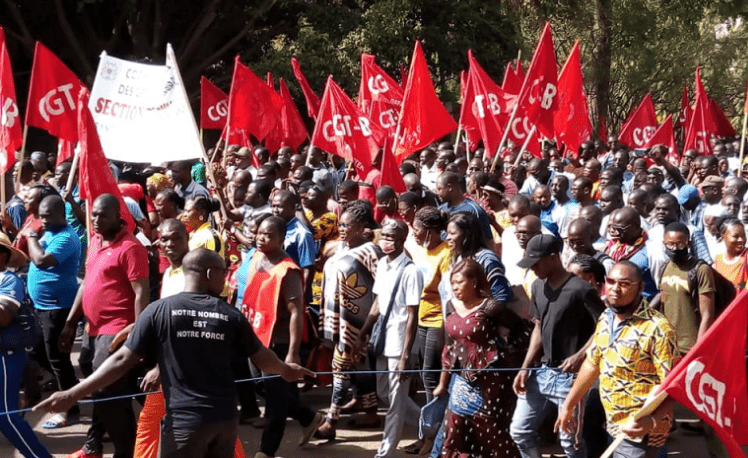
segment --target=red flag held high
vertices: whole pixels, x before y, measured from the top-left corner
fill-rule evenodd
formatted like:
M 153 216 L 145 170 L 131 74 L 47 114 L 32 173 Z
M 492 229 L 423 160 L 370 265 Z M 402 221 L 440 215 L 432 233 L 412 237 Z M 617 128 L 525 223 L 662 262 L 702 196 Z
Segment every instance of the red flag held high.
M 689 98 L 688 93 L 688 89 L 687 85 L 684 85 L 681 102 L 681 107 L 675 128 L 683 128 L 687 127 L 691 118 L 693 110 L 690 106 Z
M 119 201 L 121 218 L 125 221 L 129 232 L 133 231 L 135 227 L 134 221 L 125 203 L 101 146 L 95 123 L 89 110 L 88 105 L 90 94 L 87 89 L 82 88 L 78 97 L 77 110 L 78 137 L 80 145 L 79 162 L 79 176 L 80 196 L 87 201 L 90 209 L 96 199 L 101 195 L 107 193 L 115 195 Z
M 15 152 L 21 148 L 23 142 L 21 125 L 11 65 L 5 42 L 4 31 L 0 27 L 0 108 L 1 112 L 0 121 L 0 173 L 4 173 L 11 169 L 15 162 Z
M 637 108 L 629 116 L 622 126 L 618 136 L 621 143 L 633 148 L 642 148 L 656 131 L 659 125 L 657 119 L 653 102 L 650 94 L 647 94 Z
M 523 111 L 530 122 L 536 125 L 540 135 L 549 138 L 554 137 L 554 123 L 553 114 L 558 104 L 558 97 L 557 66 L 550 24 L 546 23 L 518 97 L 519 109 Z
M 74 142 L 60 138 L 58 141 L 58 150 L 57 154 L 56 165 L 62 164 L 64 162 L 74 157 Z
M 700 67 L 696 67 L 695 100 L 694 108 L 686 132 L 685 142 L 683 147 L 684 151 L 691 149 L 695 149 L 702 155 L 707 155 L 712 154 L 710 139 L 718 130 L 717 122 L 712 114 L 707 94 L 700 76 Z
M 291 61 L 294 74 L 300 85 L 307 104 L 308 116 L 312 118 L 316 119 L 320 109 L 320 99 L 314 92 L 302 71 L 300 64 L 296 58 L 292 56 Z
M 284 105 L 281 118 L 282 128 L 284 139 L 284 146 L 289 146 L 296 150 L 304 141 L 307 137 L 307 130 L 299 111 L 288 88 L 284 79 L 280 77 L 279 84 L 280 94 L 284 101 Z
M 228 108 L 228 126 L 233 131 L 245 131 L 260 140 L 264 139 L 272 130 L 276 128 L 279 122 L 280 111 L 283 105 L 283 99 L 247 67 L 241 64 L 237 55 L 229 97 Z
M 368 118 L 353 102 L 335 82 L 330 75 L 328 79 L 311 142 L 314 146 L 352 161 L 359 177 L 364 177 L 371 171 L 373 162 L 386 135 L 386 131 Z
M 77 141 L 77 97 L 83 85 L 75 74 L 68 68 L 50 51 L 37 41 L 30 83 L 25 124 L 49 131 L 52 135 L 72 141 Z
M 502 87 L 505 92 L 516 95 L 520 93 L 524 80 L 519 77 L 512 67 L 512 63 L 511 61 L 507 63 L 504 78 L 502 83 Z
M 228 109 L 228 96 L 204 76 L 201 79 L 201 105 L 200 128 L 205 129 L 223 129 L 226 125 Z
M 398 193 L 403 193 L 407 191 L 403 178 L 401 174 L 396 160 L 391 150 L 390 142 L 385 140 L 385 145 L 382 151 L 381 168 L 380 185 L 387 185 L 393 188 L 394 191 Z
M 358 98 L 359 107 L 368 118 L 373 120 L 388 132 L 389 136 L 393 138 L 396 132 L 398 116 L 401 109 L 404 93 L 402 89 L 393 78 L 392 78 L 375 63 L 375 56 L 363 53 L 361 57 L 361 79 Z
M 395 146 L 395 156 L 400 163 L 408 155 L 425 147 L 457 129 L 457 124 L 441 103 L 435 91 L 420 41 L 416 41 L 402 107 L 399 118 L 397 142 Z
M 668 158 L 673 158 L 678 159 L 680 158 L 677 147 L 674 134 L 672 114 L 669 114 L 664 122 L 657 130 L 644 146 L 643 148 L 649 149 L 658 144 L 667 146 L 669 150 L 668 154 Z
M 586 94 L 584 93 L 579 40 L 574 46 L 560 74 L 558 81 L 558 108 L 554 115 L 554 128 L 558 144 L 564 143 L 569 151 L 577 151 L 581 144 L 592 137 L 592 127 L 589 117 Z
M 470 85 L 468 72 L 462 70 L 460 73 L 460 84 L 461 110 L 460 119 L 458 123 L 466 135 L 468 149 L 472 150 L 476 149 L 481 138 L 481 134 L 476 124 L 467 119 L 463 119 L 463 110 L 465 109 L 468 91 L 470 90 L 468 86 Z M 472 113 L 469 109 L 467 112 L 472 118 Z
M 736 131 L 724 113 L 715 100 L 710 98 L 709 101 L 711 114 L 716 123 L 717 127 L 716 134 L 720 137 L 729 137 L 738 135 Z
M 748 322 L 748 291 L 742 290 L 729 307 L 723 311 L 717 319 L 680 362 L 668 375 L 662 384 L 660 389 L 698 415 L 715 430 L 728 450 L 730 458 L 745 457 L 739 446 L 748 444 L 748 396 L 746 382 L 746 329 Z
M 468 83 L 464 96 L 460 117 L 460 123 L 466 131 L 478 129 L 486 150 L 493 152 L 497 151 L 504 132 L 503 128 L 508 120 L 511 110 L 516 100 L 515 96 L 507 94 L 498 84 L 494 82 L 476 60 L 471 50 L 468 50 L 468 58 L 470 67 L 468 75 Z

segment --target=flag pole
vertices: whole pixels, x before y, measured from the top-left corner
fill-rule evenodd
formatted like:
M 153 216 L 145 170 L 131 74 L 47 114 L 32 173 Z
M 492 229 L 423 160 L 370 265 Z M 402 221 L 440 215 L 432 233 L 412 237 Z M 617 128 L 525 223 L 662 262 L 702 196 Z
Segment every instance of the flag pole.
M 467 133 L 468 132 L 464 131 L 465 141 L 465 145 L 466 153 L 468 164 L 469 164 L 472 158 L 471 159 L 471 154 L 469 144 Z
M 668 394 L 666 392 L 662 391 L 651 397 L 646 400 L 644 405 L 634 414 L 630 418 L 629 422 L 637 421 L 645 417 L 653 414 L 655 410 L 661 406 L 668 398 Z M 621 442 L 628 437 L 627 434 L 619 433 L 614 440 L 601 456 L 600 458 L 609 458 Z
M 500 153 L 504 146 L 508 137 L 509 131 L 511 127 L 517 111 L 518 109 L 519 103 L 515 103 L 515 105 L 510 116 L 510 118 L 501 140 L 500 144 L 497 150 L 489 173 L 493 173 L 497 164 Z
M 79 147 L 74 153 L 74 155 L 69 174 L 66 184 L 66 188 L 67 192 L 72 193 L 72 188 L 74 180 L 74 177 L 77 172 L 78 167 L 79 163 L 80 149 Z
M 533 126 L 530 131 L 527 135 L 527 138 L 523 144 L 520 150 L 520 151 L 515 159 L 514 166 L 518 165 L 523 153 L 524 153 L 536 130 L 536 125 L 533 125 Z
M 27 137 L 28 129 L 28 125 L 26 124 L 23 129 L 23 134 L 22 145 L 20 153 L 19 164 L 21 164 L 24 160 L 25 152 Z M 21 175 L 20 170 L 16 175 L 16 180 L 14 184 L 14 189 L 17 191 L 20 187 L 20 181 Z
M 741 140 L 740 148 L 739 163 L 738 176 L 740 176 L 740 172 L 742 168 L 744 157 L 745 142 L 746 130 L 748 119 L 748 115 L 744 111 L 743 122 Z

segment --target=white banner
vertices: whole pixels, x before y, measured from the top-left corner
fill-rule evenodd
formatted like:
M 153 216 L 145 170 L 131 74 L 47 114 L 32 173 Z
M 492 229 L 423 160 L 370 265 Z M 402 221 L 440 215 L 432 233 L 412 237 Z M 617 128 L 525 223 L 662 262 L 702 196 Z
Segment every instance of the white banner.
M 96 123 L 102 146 L 108 159 L 124 161 L 159 164 L 164 162 L 202 158 L 205 154 L 173 53 L 171 46 L 167 45 L 167 65 L 148 65 L 115 58 L 102 52 L 90 99 L 89 107 Z

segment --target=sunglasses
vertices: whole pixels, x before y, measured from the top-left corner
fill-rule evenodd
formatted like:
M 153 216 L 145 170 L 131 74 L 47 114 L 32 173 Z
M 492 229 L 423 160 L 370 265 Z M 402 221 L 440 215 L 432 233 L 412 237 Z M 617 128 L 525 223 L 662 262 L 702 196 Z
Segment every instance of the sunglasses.
M 632 285 L 636 284 L 640 283 L 639 282 L 627 280 L 618 280 L 610 278 L 606 278 L 605 282 L 608 288 L 613 288 L 617 285 L 624 289 L 632 287 Z

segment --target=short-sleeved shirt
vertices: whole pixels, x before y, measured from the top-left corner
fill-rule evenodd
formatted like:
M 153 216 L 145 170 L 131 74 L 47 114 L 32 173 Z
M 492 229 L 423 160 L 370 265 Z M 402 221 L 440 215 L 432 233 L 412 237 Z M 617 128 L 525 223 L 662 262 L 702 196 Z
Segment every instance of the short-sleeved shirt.
M 443 242 L 433 249 L 429 250 L 419 246 L 413 254 L 413 261 L 419 269 L 423 278 L 424 286 L 420 302 L 418 314 L 419 320 L 419 326 L 430 327 L 441 327 L 443 324 L 442 310 L 439 289 L 439 285 L 443 277 L 449 270 L 451 259 L 451 253 L 446 242 Z
M 696 312 L 699 307 L 699 303 L 694 303 L 700 294 L 716 293 L 716 286 L 713 272 L 711 267 L 705 264 L 700 264 L 696 272 L 698 293 L 694 295 L 689 284 L 688 277 L 689 269 L 693 268 L 695 264 L 690 264 L 689 268 L 683 268 L 670 261 L 665 267 L 660 282 L 661 300 L 663 313 L 670 322 L 675 330 L 680 351 L 685 354 L 697 341 L 700 322 Z
M 44 310 L 53 310 L 71 308 L 79 287 L 77 280 L 81 253 L 80 239 L 72 227 L 68 225 L 56 230 L 47 230 L 39 240 L 40 245 L 44 252 L 53 256 L 57 263 L 45 268 L 38 267 L 33 262 L 29 264 L 28 281 L 29 293 L 37 309 Z
M 286 235 L 284 241 L 284 249 L 296 264 L 303 269 L 314 265 L 316 253 L 314 236 L 307 226 L 294 217 L 286 224 Z
M 607 417 L 607 430 L 613 437 L 617 435 L 619 428 L 628 421 L 630 416 L 641 408 L 652 390 L 661 383 L 680 358 L 674 329 L 665 316 L 646 305 L 642 304 L 634 314 L 616 325 L 614 321 L 615 315 L 609 308 L 601 315 L 596 328 L 593 341 L 587 352 L 588 360 L 600 370 L 600 395 Z M 662 435 L 668 432 L 669 425 L 665 425 L 654 433 Z
M 219 233 L 212 227 L 210 222 L 208 221 L 201 226 L 190 233 L 189 238 L 189 249 L 193 250 L 197 248 L 204 248 L 218 253 L 221 257 L 225 257 L 225 242 Z
M 0 296 L 11 302 L 19 308 L 24 304 L 30 308 L 24 282 L 13 272 L 7 270 L 0 272 Z M 4 327 L 0 328 L 0 351 L 18 350 L 22 346 L 20 342 L 23 338 L 29 327 L 28 318 L 32 318 L 27 315 L 25 320 L 20 317 L 14 319 L 11 323 Z
M 450 206 L 445 202 L 439 205 L 439 209 L 447 212 L 451 215 L 458 212 L 465 212 L 473 214 L 478 219 L 482 232 L 484 240 L 492 240 L 491 226 L 489 218 L 485 210 L 477 203 L 471 199 L 466 198 L 463 202 L 453 207 Z
M 232 358 L 249 357 L 262 347 L 245 318 L 240 312 L 220 299 L 206 294 L 187 292 L 182 293 L 155 301 L 141 313 L 136 324 L 125 345 L 134 352 L 144 357 L 148 363 L 158 362 L 166 404 L 167 415 L 175 428 L 187 428 L 204 424 L 234 419 L 237 415 L 236 402 L 237 391 L 231 366 Z
M 596 291 L 586 282 L 572 274 L 562 286 L 555 290 L 550 287 L 547 280 L 538 279 L 532 285 L 532 298 L 531 313 L 534 318 L 540 321 L 541 327 L 543 353 L 542 362 L 551 367 L 557 367 L 567 358 L 580 350 L 586 343 L 594 331 L 598 317 L 605 307 Z
M 423 288 L 423 279 L 420 271 L 404 253 L 390 262 L 387 256 L 381 258 L 377 264 L 376 277 L 372 290 L 376 295 L 381 316 L 387 313 L 393 295 L 392 308 L 387 323 L 385 334 L 385 344 L 383 356 L 388 357 L 400 357 L 402 353 L 408 317 L 407 307 L 415 307 L 419 305 Z M 394 288 L 399 276 L 400 282 L 395 292 Z
M 147 278 L 149 274 L 147 249 L 131 234 L 123 230 L 106 246 L 100 234 L 93 235 L 89 245 L 82 306 L 89 325 L 89 336 L 114 335 L 128 325 L 134 322 L 135 316 L 134 304 L 135 294 L 129 282 Z
M 206 188 L 199 184 L 193 180 L 185 188 L 180 185 L 176 185 L 174 189 L 175 192 L 186 201 L 191 198 L 201 195 L 209 199 L 210 195 Z
M 183 266 L 176 267 L 170 266 L 165 271 L 162 278 L 161 287 L 160 298 L 172 296 L 184 291 L 185 281 Z

